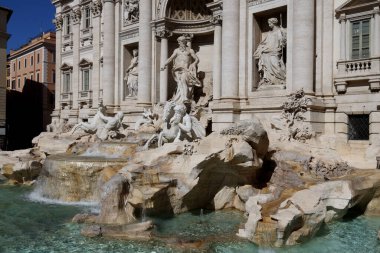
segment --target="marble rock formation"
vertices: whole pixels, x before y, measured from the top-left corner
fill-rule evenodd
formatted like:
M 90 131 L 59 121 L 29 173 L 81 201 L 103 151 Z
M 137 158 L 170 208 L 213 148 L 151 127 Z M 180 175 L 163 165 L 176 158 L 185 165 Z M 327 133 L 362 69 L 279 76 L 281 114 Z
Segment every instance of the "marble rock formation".
M 101 210 L 98 222 L 109 224 L 123 224 L 135 221 L 144 212 L 149 215 L 162 214 L 177 214 L 191 210 L 207 207 L 213 209 L 244 206 L 235 197 L 239 194 L 244 196 L 253 189 L 244 189 L 234 190 L 238 186 L 245 186 L 251 184 L 256 173 L 262 166 L 262 161 L 268 149 L 268 145 L 262 145 L 268 143 L 266 132 L 258 125 L 258 132 L 249 131 L 248 123 L 245 127 L 240 126 L 240 131 L 222 135 L 214 133 L 194 143 L 183 142 L 166 144 L 158 148 L 137 152 L 127 165 L 114 176 L 104 187 L 102 191 Z
M 42 164 L 46 157 L 45 153 L 41 152 L 37 149 L 25 149 L 27 150 L 9 151 L 0 151 L 0 174 L 10 183 L 21 184 L 31 182 L 35 180 L 39 175 L 42 169 Z

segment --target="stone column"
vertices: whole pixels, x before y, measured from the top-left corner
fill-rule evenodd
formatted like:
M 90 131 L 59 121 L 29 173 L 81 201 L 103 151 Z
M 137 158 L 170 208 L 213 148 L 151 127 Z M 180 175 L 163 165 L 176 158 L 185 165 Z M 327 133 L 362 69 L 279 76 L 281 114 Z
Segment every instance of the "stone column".
M 293 0 L 293 33 L 292 46 L 294 54 L 293 55 L 293 79 L 292 77 L 293 85 L 293 91 L 299 90 L 303 88 L 306 94 L 313 94 L 314 79 L 315 45 L 315 0 Z
M 100 60 L 101 54 L 100 49 L 101 27 L 101 18 L 102 4 L 100 0 L 91 3 L 92 19 L 93 52 L 93 58 L 92 81 L 91 85 L 92 93 L 92 103 L 93 107 L 97 108 L 99 104 L 100 100 Z
M 375 7 L 374 9 L 375 15 L 375 26 L 374 24 L 375 31 L 374 38 L 375 36 L 374 51 L 374 56 L 376 57 L 380 57 L 380 9 L 379 7 Z
M 166 30 L 161 30 L 156 33 L 157 37 L 161 37 L 161 44 L 160 67 L 163 67 L 169 56 L 168 55 L 168 49 L 169 51 L 168 44 L 168 39 L 172 34 L 170 31 Z M 167 67 L 164 71 L 160 71 L 160 103 L 165 103 L 168 99 L 168 70 Z
M 347 60 L 346 57 L 346 24 L 347 22 L 345 14 L 341 14 L 340 17 L 340 60 L 345 61 L 343 60 Z
M 73 42 L 73 67 L 71 88 L 73 103 L 73 107 L 72 109 L 76 110 L 79 108 L 78 99 L 80 87 L 80 71 L 79 67 L 80 57 L 80 30 L 81 12 L 80 8 L 78 8 L 73 10 L 71 14 L 71 18 L 73 26 L 72 32 Z
M 54 21 L 56 28 L 56 67 L 55 74 L 56 72 L 55 89 L 55 109 L 56 113 L 55 114 L 59 113 L 59 112 L 61 108 L 61 72 L 60 68 L 62 63 L 61 57 L 62 47 L 62 31 L 63 19 L 60 15 L 56 17 Z
M 151 100 L 152 64 L 152 31 L 151 27 L 152 11 L 152 0 L 140 0 L 139 3 L 140 16 L 139 19 L 139 64 L 138 87 L 138 104 L 141 106 L 151 106 Z
M 232 0 L 223 0 L 223 16 L 222 39 L 222 88 L 221 95 L 222 99 L 229 99 L 236 100 L 238 99 L 239 79 L 239 19 L 240 1 Z
M 115 4 L 114 0 L 103 0 L 103 13 L 104 31 L 103 54 L 103 71 L 102 75 L 103 93 L 103 104 L 106 106 L 114 106 L 114 86 L 115 78 L 114 74 L 115 68 L 115 22 L 114 18 L 115 14 Z
M 221 96 L 222 74 L 222 17 L 220 16 L 216 16 L 213 18 L 214 28 L 214 51 L 213 72 L 213 99 L 215 100 L 219 100 Z

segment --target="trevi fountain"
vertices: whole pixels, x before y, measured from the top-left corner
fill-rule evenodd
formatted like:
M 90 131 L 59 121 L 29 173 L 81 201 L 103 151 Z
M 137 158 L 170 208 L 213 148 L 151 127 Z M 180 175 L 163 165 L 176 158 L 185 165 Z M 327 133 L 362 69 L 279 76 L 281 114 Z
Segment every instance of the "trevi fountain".
M 216 129 L 212 128 L 210 103 L 215 99 L 201 80 L 198 69 L 201 60 L 191 44 L 192 37 L 187 34 L 176 36 L 176 46 L 170 55 L 162 61 L 159 71 L 169 73 L 175 85 L 171 98 L 143 108 L 136 119 L 130 119 L 131 115 L 110 108 L 100 100 L 91 119 L 78 122 L 53 120 L 48 129 L 33 140 L 34 147 L 26 150 L 0 152 L 0 252 L 240 252 L 293 252 L 380 252 L 379 236 L 380 222 L 380 172 L 374 168 L 358 169 L 343 159 L 334 147 L 332 136 L 317 134 L 308 120 L 309 105 L 314 102 L 308 91 L 301 88 L 291 91 L 281 103 L 281 110 L 269 117 L 259 113 Z M 287 83 L 286 66 L 283 55 L 287 42 L 287 30 L 276 16 L 267 19 L 268 32 L 251 56 L 257 63 L 258 80 L 256 89 L 260 92 L 285 91 Z M 140 94 L 141 52 L 134 49 L 123 78 L 128 93 L 126 97 L 132 99 Z M 132 7 L 139 1 L 127 1 Z M 132 18 L 139 18 L 131 12 Z

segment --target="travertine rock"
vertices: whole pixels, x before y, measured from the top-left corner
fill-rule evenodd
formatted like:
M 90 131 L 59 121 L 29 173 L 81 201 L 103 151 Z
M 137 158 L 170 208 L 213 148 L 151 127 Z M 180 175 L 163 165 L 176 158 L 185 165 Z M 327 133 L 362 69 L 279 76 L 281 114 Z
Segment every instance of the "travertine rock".
M 215 195 L 214 200 L 214 206 L 215 210 L 219 210 L 223 209 L 232 208 L 234 205 L 234 201 L 236 194 L 235 189 L 230 187 L 225 186 Z

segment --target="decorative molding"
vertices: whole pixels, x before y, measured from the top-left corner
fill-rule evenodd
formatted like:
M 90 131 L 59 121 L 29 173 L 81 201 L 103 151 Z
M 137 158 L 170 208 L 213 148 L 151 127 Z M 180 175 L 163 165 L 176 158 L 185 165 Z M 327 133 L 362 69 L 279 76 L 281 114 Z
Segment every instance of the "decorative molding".
M 268 2 L 275 1 L 273 0 L 248 0 L 248 6 L 254 6 L 263 4 Z
M 67 64 L 68 63 L 63 63 L 60 68 L 61 71 L 72 71 L 73 67 L 72 66 Z
M 82 13 L 80 8 L 76 8 L 78 9 L 73 9 L 71 13 L 70 14 L 71 20 L 72 20 L 74 25 L 79 24 L 81 19 L 81 15 Z
M 139 20 L 139 0 L 125 0 L 124 4 L 123 5 L 123 22 L 124 26 L 130 25 L 138 22 Z
M 102 9 L 102 1 L 100 0 L 96 0 L 92 2 L 91 1 L 90 8 L 94 17 L 97 17 L 101 15 Z
M 55 26 L 57 31 L 62 30 L 63 24 L 63 17 L 60 15 L 56 17 L 53 21 L 53 22 Z

